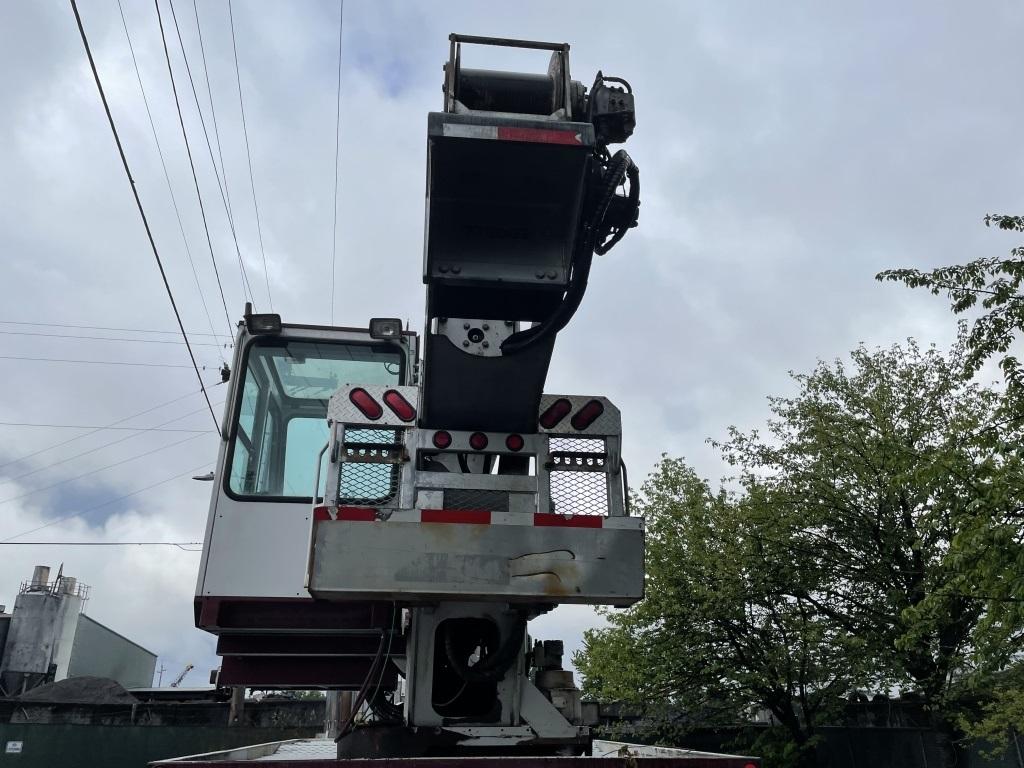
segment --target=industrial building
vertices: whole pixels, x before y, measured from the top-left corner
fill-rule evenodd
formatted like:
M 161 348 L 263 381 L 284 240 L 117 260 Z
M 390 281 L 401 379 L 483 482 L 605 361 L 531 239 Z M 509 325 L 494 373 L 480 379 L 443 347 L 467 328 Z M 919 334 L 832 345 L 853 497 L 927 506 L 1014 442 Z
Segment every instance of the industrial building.
M 36 566 L 31 579 L 21 584 L 13 610 L 9 615 L 0 605 L 0 696 L 17 696 L 39 685 L 72 677 L 99 677 L 112 679 L 125 688 L 146 687 L 152 684 L 156 660 L 155 654 L 86 615 L 84 611 L 89 595 L 89 587 L 60 572 L 51 582 L 49 566 Z

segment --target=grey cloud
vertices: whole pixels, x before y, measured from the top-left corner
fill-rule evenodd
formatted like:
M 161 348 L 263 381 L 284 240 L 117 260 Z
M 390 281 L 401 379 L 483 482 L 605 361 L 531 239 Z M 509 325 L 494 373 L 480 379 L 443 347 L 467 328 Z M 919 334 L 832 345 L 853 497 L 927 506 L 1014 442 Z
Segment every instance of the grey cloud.
M 628 77 L 638 93 L 639 129 L 627 147 L 643 170 L 642 226 L 595 266 L 587 302 L 556 345 L 549 390 L 604 392 L 623 409 L 627 456 L 635 485 L 662 451 L 685 455 L 710 477 L 724 470 L 704 438 L 764 422 L 767 394 L 788 392 L 787 369 L 807 370 L 817 358 L 839 356 L 858 342 L 889 343 L 911 335 L 948 345 L 954 328 L 943 301 L 872 280 L 875 271 L 894 265 L 924 266 L 1003 252 L 1016 243 L 979 225 L 986 210 L 1019 211 L 1023 160 L 1013 150 L 1024 107 L 999 84 L 1023 65 L 1020 43 L 1024 11 L 1008 2 L 844 6 L 743 3 L 515 3 L 349 2 L 346 7 L 336 321 L 357 325 L 373 315 L 422 316 L 421 256 L 425 112 L 439 107 L 441 70 L 450 31 L 571 41 L 574 75 L 587 81 L 598 68 Z M 65 3 L 5 4 L 0 11 L 0 172 L 0 250 L 3 260 L 0 318 L 168 329 L 173 323 Z M 276 310 L 292 321 L 325 322 L 329 316 L 337 4 L 330 2 L 292 4 L 236 1 L 234 8 L 255 176 Z M 0 360 L 0 419 L 103 423 L 193 390 L 194 377 L 188 369 L 81 366 Z M 114 3 L 80 3 L 138 184 L 188 327 L 208 332 L 152 142 Z M 78 576 L 95 585 L 95 616 L 106 621 L 144 617 L 181 647 L 176 662 L 212 663 L 209 639 L 189 628 L 195 554 L 119 552 L 74 555 Z M 196 265 L 218 333 L 226 331 L 167 80 L 152 4 L 124 4 Z M 258 304 L 265 296 L 238 114 L 225 3 L 206 2 L 200 10 L 239 240 Z M 204 438 L 15 504 L 0 505 L 0 534 L 25 530 L 88 498 L 122 495 L 214 458 L 215 441 Z M 130 529 L 187 541 L 201 535 L 210 486 L 179 480 L 61 530 L 61 535 L 113 539 Z M 229 311 L 237 317 L 243 303 L 236 257 L 172 32 L 172 52 Z M 181 347 L 0 336 L 1 354 L 188 363 Z M 171 435 L 152 434 L 52 471 L 54 481 L 172 442 Z M 0 432 L 0 458 L 21 456 L 62 436 L 10 428 Z M 8 593 L 46 553 L 20 550 L 0 561 L 0 590 Z M 542 634 L 578 633 L 593 618 L 587 609 L 563 609 L 539 621 Z M 191 3 L 175 4 L 195 76 L 200 70 Z M 200 346 L 200 357 L 213 381 L 222 350 Z M 31 468 L 74 453 L 71 446 L 38 456 Z M 167 410 L 167 418 L 201 406 L 198 396 Z M 122 598 L 124 572 L 141 573 L 130 596 Z M 514 66 L 511 52 L 486 62 Z M 209 423 L 200 413 L 182 425 Z M 164 411 L 138 421 L 155 425 Z

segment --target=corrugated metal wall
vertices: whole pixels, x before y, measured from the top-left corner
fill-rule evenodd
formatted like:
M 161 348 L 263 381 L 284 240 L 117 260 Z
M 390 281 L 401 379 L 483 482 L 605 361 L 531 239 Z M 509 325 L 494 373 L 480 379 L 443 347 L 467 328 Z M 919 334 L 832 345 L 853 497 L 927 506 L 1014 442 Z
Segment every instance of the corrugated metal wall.
M 137 687 L 148 687 L 152 685 L 156 660 L 156 655 L 85 615 L 80 615 L 74 641 L 68 673 L 68 677 L 91 676 L 112 678 L 126 688 Z

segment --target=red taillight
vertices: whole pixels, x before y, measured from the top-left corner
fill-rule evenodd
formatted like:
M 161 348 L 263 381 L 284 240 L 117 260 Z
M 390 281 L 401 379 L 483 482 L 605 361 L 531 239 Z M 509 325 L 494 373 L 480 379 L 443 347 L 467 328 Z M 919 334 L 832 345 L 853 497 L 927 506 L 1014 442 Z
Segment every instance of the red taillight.
M 546 429 L 552 429 L 567 416 L 571 409 L 571 404 L 569 400 L 564 398 L 559 398 L 541 414 L 539 421 L 541 426 Z
M 387 390 L 383 396 L 383 400 L 399 419 L 405 422 L 411 422 L 415 419 L 416 413 L 412 405 L 396 390 Z
M 516 452 L 520 451 L 524 446 L 525 442 L 522 436 L 517 434 L 512 434 L 507 436 L 505 443 L 508 450 Z
M 593 399 L 585 404 L 571 419 L 571 423 L 574 429 L 583 430 L 589 427 L 597 418 L 601 416 L 604 410 L 603 404 L 599 400 Z
M 486 448 L 488 444 L 488 438 L 483 432 L 474 432 L 469 439 L 470 446 L 475 450 L 482 450 Z
M 366 418 L 373 420 L 378 420 L 383 414 L 383 409 L 365 389 L 359 388 L 355 388 L 350 391 L 349 399 Z
M 446 431 L 436 431 L 433 436 L 432 441 L 435 447 L 439 449 L 446 449 L 451 445 L 452 439 L 451 435 Z

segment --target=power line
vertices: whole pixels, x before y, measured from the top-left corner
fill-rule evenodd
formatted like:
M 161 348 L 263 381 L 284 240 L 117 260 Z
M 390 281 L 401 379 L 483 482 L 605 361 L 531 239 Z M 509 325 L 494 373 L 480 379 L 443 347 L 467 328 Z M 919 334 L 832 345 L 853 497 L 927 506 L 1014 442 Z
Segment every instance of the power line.
M 178 431 L 186 431 L 196 433 L 204 432 L 209 430 L 181 430 L 173 429 L 163 430 L 167 425 L 177 422 L 200 413 L 205 409 L 201 408 L 165 421 L 152 427 L 133 430 L 133 433 L 85 450 L 73 455 L 32 470 L 0 480 L 0 484 L 16 481 L 29 476 L 81 458 L 108 447 L 122 443 L 135 438 L 144 433 L 167 431 L 171 432 Z
M 225 316 L 230 327 L 230 315 L 228 311 L 222 283 L 216 261 L 204 205 L 185 125 L 176 86 L 158 0 L 154 0 L 162 42 L 176 108 L 189 162 L 206 238 Z
M 153 483 L 144 487 L 76 512 L 59 517 L 44 524 L 2 540 L 0 544 L 6 544 L 17 538 L 34 533 L 73 518 L 86 514 L 147 491 L 159 486 L 210 467 L 210 463 L 208 462 L 203 465 Z
M 210 117 L 213 123 L 213 137 L 217 144 L 217 156 L 220 160 L 220 174 L 224 181 L 224 196 L 227 202 L 227 219 L 234 225 L 234 212 L 231 206 L 231 188 L 227 181 L 227 167 L 224 163 L 224 152 L 220 142 L 220 130 L 217 126 L 217 112 L 213 104 L 213 88 L 210 84 L 210 70 L 206 62 L 206 46 L 203 42 L 203 27 L 199 22 L 199 4 L 197 0 L 193 0 L 193 10 L 196 14 L 196 31 L 199 36 L 199 47 L 200 59 L 203 63 L 203 76 L 206 80 L 206 93 L 210 100 Z M 174 16 L 174 2 L 171 0 L 171 15 Z M 177 29 L 177 19 L 175 19 L 175 29 Z M 184 49 L 180 55 L 184 55 Z M 181 39 L 179 33 L 178 40 Z
M 202 550 L 184 549 L 188 546 L 201 546 L 203 542 L 198 541 L 182 542 L 148 541 L 86 542 L 82 541 L 0 541 L 0 545 L 29 546 L 117 546 L 172 546 L 187 551 L 198 552 Z
M 128 327 L 115 327 L 86 325 L 62 323 L 34 322 L 9 320 L 0 320 L 0 325 L 17 325 L 47 327 L 66 328 L 84 330 L 100 330 L 111 331 L 179 335 L 179 330 L 167 330 L 147 329 Z M 223 337 L 223 334 L 188 331 L 190 336 L 212 336 L 218 338 Z M 234 337 L 229 335 L 229 339 Z
M 63 485 L 136 460 L 196 439 L 209 433 L 204 431 L 200 434 L 195 434 L 178 441 L 141 453 L 72 477 L 43 486 L 31 489 L 19 495 L 0 500 L 0 505 L 15 501 L 58 486 Z
M 991 290 L 936 282 L 933 284 L 938 287 L 953 291 L 961 291 L 979 294 L 997 296 L 1001 295 L 999 292 Z M 1005 296 L 1006 300 L 1024 301 L 1024 296 L 1013 294 Z
M 178 223 L 182 240 L 204 311 L 209 324 L 211 333 L 214 333 L 214 324 L 199 280 L 198 275 L 185 232 L 179 208 L 170 178 L 165 159 L 155 126 L 148 99 L 137 62 L 122 5 L 121 0 L 117 0 L 124 30 L 140 90 L 146 110 L 151 131 L 158 153 L 164 176 Z M 231 328 L 230 318 L 228 318 L 229 335 Z
M 219 430 L 219 424 L 210 401 L 197 363 L 186 333 L 154 239 L 122 146 L 102 85 L 78 9 L 76 0 L 70 0 L 80 34 L 115 142 L 141 218 L 167 293 L 194 368 L 195 372 L 215 426 Z
M 220 160 L 220 172 L 223 182 L 227 213 L 230 224 L 234 226 L 233 210 L 230 199 L 230 189 L 226 174 L 226 165 L 224 160 L 215 109 L 208 69 L 198 10 L 197 0 L 193 0 L 194 11 L 204 76 L 207 87 L 210 108 L 218 156 Z M 170 0 L 173 18 L 174 14 L 173 0 Z M 183 58 L 185 56 L 183 46 L 182 47 Z M 178 32 L 179 42 L 182 40 Z M 216 162 L 214 168 L 216 173 Z M 175 23 L 177 29 L 176 16 Z
M 234 243 L 241 275 L 243 296 L 255 303 L 242 258 L 232 215 L 225 188 L 226 184 L 222 184 L 205 121 L 180 30 L 177 20 L 173 0 L 168 0 L 177 37 L 199 117 L 218 188 L 228 221 Z
M 19 331 L 8 331 L 0 330 L 1 335 L 10 335 L 55 338 L 120 342 L 127 342 L 182 345 L 184 342 L 177 340 L 149 339 L 117 337 L 111 337 L 84 335 Z M 193 346 L 201 346 L 222 348 L 222 344 L 214 342 L 193 342 Z
M 254 177 L 249 140 L 248 138 L 243 97 L 238 59 L 235 29 L 233 19 L 232 0 L 228 0 L 229 19 L 236 76 L 242 125 L 250 178 L 250 182 L 259 242 L 268 295 L 268 300 L 271 312 L 273 312 L 273 305 L 268 271 L 257 198 L 255 190 Z
M 340 0 L 339 7 L 338 42 L 337 86 L 336 97 L 336 136 L 334 173 L 334 203 L 332 241 L 331 286 L 331 296 L 330 323 L 334 325 L 334 317 L 336 282 L 335 273 L 336 269 L 337 235 L 338 188 L 339 174 L 340 126 L 341 67 L 342 41 L 344 6 L 344 0 Z
M 109 430 L 118 431 L 147 432 L 196 433 L 208 433 L 209 429 L 168 429 L 153 427 L 96 426 L 92 425 L 46 423 L 32 422 L 16 422 L 0 421 L 0 426 L 44 428 L 89 429 L 94 431 L 88 434 Z M 27 456 L 7 463 L 11 464 L 24 460 Z M 186 415 L 193 415 L 206 409 L 202 408 Z M 86 435 L 80 435 L 71 440 L 76 440 Z M 52 446 L 43 450 L 38 452 L 44 451 L 57 446 Z M 72 441 L 68 440 L 61 444 L 65 444 Z
M 77 359 L 71 359 L 44 357 L 7 355 L 0 355 L 0 359 L 28 361 L 53 362 L 76 364 L 116 365 L 125 366 L 171 368 L 195 368 L 198 376 L 200 368 L 193 358 L 193 365 L 165 363 L 158 363 Z M 193 353 L 189 347 L 190 356 Z M 204 370 L 208 366 L 202 366 Z M 203 392 L 207 394 L 204 387 Z M 212 404 L 210 408 L 212 415 Z
M 41 426 L 63 428 L 88 429 L 89 431 L 52 445 L 37 450 L 19 458 L 0 464 L 0 469 L 26 460 L 49 450 L 60 447 L 100 431 L 111 429 L 125 429 L 115 426 L 175 403 L 199 393 L 198 389 L 186 394 L 136 413 L 119 419 L 104 426 L 73 426 L 65 424 L 45 424 L 9 423 L 5 425 L 16 426 Z

